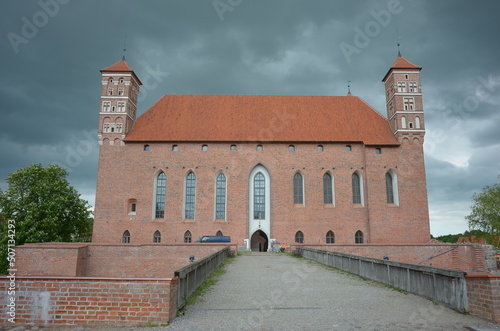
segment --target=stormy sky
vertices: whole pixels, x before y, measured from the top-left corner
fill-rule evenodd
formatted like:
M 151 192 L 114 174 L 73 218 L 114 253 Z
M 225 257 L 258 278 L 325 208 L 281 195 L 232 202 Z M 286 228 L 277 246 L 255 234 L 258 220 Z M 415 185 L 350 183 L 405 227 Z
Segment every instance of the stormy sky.
M 70 170 L 70 182 L 90 204 L 94 205 L 98 154 L 96 133 L 100 98 L 101 79 L 99 70 L 121 60 L 126 39 L 126 59 L 144 84 L 139 100 L 139 115 L 165 94 L 342 95 L 346 95 L 348 80 L 352 91 L 386 116 L 384 89 L 381 80 L 397 56 L 397 41 L 403 57 L 422 67 L 422 83 L 427 133 L 425 147 L 426 166 L 432 235 L 463 232 L 468 229 L 464 217 L 469 214 L 472 194 L 495 182 L 500 172 L 500 19 L 500 0 L 442 0 L 163 0 L 133 1 L 129 0 L 35 0 L 29 1 L 5 1 L 0 12 L 0 188 L 6 189 L 5 179 L 9 173 L 34 163 L 58 164 Z

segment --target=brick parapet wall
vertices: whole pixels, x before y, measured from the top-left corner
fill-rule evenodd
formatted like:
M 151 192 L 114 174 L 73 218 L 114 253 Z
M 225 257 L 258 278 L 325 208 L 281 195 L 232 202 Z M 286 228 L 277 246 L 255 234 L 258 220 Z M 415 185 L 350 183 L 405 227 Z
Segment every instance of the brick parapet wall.
M 26 244 L 22 246 L 16 246 L 16 266 L 18 275 L 27 276 L 57 276 L 80 277 L 122 277 L 126 278 L 137 277 L 165 278 L 174 276 L 174 272 L 188 264 L 190 255 L 194 255 L 197 261 L 227 246 L 226 244 L 182 244 L 176 245 L 158 244 L 136 245 L 127 244 L 63 243 L 44 243 L 42 244 Z M 236 246 L 232 245 L 231 250 L 236 252 Z
M 479 315 L 500 323 L 500 275 L 495 275 L 483 273 L 471 273 L 466 275 L 469 306 L 470 314 Z
M 316 249 L 382 259 L 386 257 L 393 261 L 431 266 L 441 268 L 468 271 L 487 268 L 487 251 L 490 246 L 486 245 L 460 244 L 435 244 L 429 243 L 427 244 L 365 244 L 345 245 L 341 244 L 321 245 L 302 245 L 302 246 Z M 293 247 L 300 247 L 296 243 Z
M 15 294 L 15 323 L 35 325 L 92 324 L 101 324 L 142 325 L 149 323 L 165 324 L 174 319 L 177 311 L 178 278 L 96 278 L 82 277 L 78 278 L 68 277 L 22 277 L 16 279 Z M 3 275 L 0 279 L 0 287 L 2 302 L 9 302 L 11 296 L 9 294 L 10 280 Z M 8 315 L 10 308 L 6 305 L 2 305 L 2 316 L 13 317 Z M 6 317 L 3 323 L 8 324 Z

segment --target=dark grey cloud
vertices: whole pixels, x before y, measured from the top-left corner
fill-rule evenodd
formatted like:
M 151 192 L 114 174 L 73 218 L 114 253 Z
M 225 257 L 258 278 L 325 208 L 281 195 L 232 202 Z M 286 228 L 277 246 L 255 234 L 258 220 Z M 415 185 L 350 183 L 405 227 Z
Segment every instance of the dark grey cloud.
M 500 66 L 500 45 L 496 42 L 500 24 L 497 18 L 500 2 L 493 0 L 478 1 L 464 0 L 359 0 L 261 0 L 221 1 L 232 8 L 222 13 L 217 11 L 212 0 L 152 0 L 148 1 L 112 0 L 101 1 L 42 0 L 38 1 L 10 1 L 3 5 L 0 15 L 0 116 L 0 178 L 31 163 L 58 163 L 71 170 L 70 181 L 92 204 L 94 198 L 98 148 L 95 137 L 98 115 L 100 88 L 100 70 L 121 59 L 125 36 L 127 40 L 127 61 L 144 83 L 139 104 L 139 115 L 165 94 L 267 94 L 300 95 L 346 95 L 349 80 L 353 94 L 360 96 L 382 114 L 386 113 L 383 85 L 380 81 L 396 58 L 396 29 L 400 34 L 401 51 L 407 59 L 423 67 L 422 74 L 427 131 L 425 144 L 432 233 L 439 234 L 464 231 L 471 195 L 495 180 L 500 168 Z M 358 50 L 347 57 L 342 50 L 341 44 L 353 45 Z M 356 38 L 359 30 L 371 35 L 356 46 Z M 12 46 L 12 33 L 24 38 L 23 42 Z M 27 22 L 36 28 L 30 31 Z

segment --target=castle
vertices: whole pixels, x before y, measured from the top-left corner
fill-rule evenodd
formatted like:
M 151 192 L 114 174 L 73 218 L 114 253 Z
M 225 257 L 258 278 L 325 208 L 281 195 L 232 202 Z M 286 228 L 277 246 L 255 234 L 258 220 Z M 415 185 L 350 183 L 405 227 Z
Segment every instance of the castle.
M 274 241 L 290 244 L 328 244 L 399 243 L 403 244 L 426 243 L 430 237 L 423 145 L 425 129 L 420 72 L 421 68 L 399 55 L 384 77 L 387 119 L 360 98 L 349 93 L 345 96 L 196 95 L 165 95 L 143 114 L 136 119 L 137 102 L 141 81 L 124 60 L 102 70 L 102 87 L 98 133 L 100 148 L 93 239 L 96 243 L 169 244 L 190 243 L 205 235 L 227 235 L 241 249 L 266 251 Z

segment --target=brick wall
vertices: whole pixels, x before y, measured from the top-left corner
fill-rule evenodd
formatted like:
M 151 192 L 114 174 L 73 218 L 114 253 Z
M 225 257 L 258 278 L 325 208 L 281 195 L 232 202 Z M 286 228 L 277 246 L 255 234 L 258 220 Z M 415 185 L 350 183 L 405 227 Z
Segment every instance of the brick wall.
M 187 244 L 173 245 L 159 244 L 141 245 L 117 244 L 73 243 L 46 243 L 42 244 L 27 244 L 16 247 L 16 262 L 17 274 L 25 276 L 58 276 L 81 277 L 113 277 L 136 278 L 173 277 L 175 271 L 190 263 L 189 256 L 193 255 L 199 260 L 227 246 L 223 244 Z
M 482 316 L 492 320 L 500 324 L 500 275 L 485 274 L 477 273 L 466 274 L 467 282 L 467 287 L 470 313 L 473 314 Z
M 260 164 L 266 168 L 270 177 L 270 232 L 268 236 L 282 243 L 293 244 L 296 232 L 300 230 L 304 235 L 304 243 L 311 244 L 326 243 L 326 233 L 331 230 L 335 233 L 337 243 L 354 244 L 354 234 L 359 230 L 364 232 L 365 242 L 378 243 L 394 242 L 403 243 L 427 243 L 430 237 L 424 164 L 421 141 L 404 139 L 400 147 L 381 147 L 381 154 L 376 154 L 376 146 L 366 146 L 360 143 L 350 143 L 353 151 L 347 152 L 344 143 L 324 143 L 322 151 L 318 151 L 317 144 L 295 143 L 295 151 L 288 151 L 288 143 L 263 143 L 263 151 L 256 151 L 257 143 L 236 143 L 237 151 L 230 151 L 230 143 L 207 143 L 208 151 L 202 151 L 202 143 L 177 143 L 178 151 L 172 151 L 172 143 L 149 143 L 149 150 L 144 151 L 144 143 L 130 143 L 113 146 L 102 144 L 100 151 L 93 240 L 100 243 L 120 243 L 125 230 L 130 231 L 132 244 L 152 243 L 154 231 L 160 231 L 163 243 L 174 244 L 183 243 L 184 233 L 189 230 L 195 239 L 203 235 L 215 235 L 218 230 L 232 238 L 232 243 L 243 246 L 243 239 L 250 238 L 249 227 L 250 210 L 249 197 L 251 190 L 249 183 L 252 170 Z M 227 214 L 224 220 L 215 220 L 215 177 L 221 170 L 227 177 Z M 196 176 L 196 207 L 194 219 L 183 219 L 184 187 L 185 177 L 191 170 Z M 165 218 L 157 219 L 153 216 L 155 177 L 162 170 L 166 175 L 166 197 Z M 398 177 L 399 205 L 386 203 L 385 173 L 390 169 L 394 170 Z M 364 205 L 353 205 L 352 200 L 352 175 L 356 170 L 363 176 Z M 296 205 L 293 199 L 293 177 L 298 170 L 302 173 L 304 180 L 304 204 Z M 327 171 L 333 176 L 335 204 L 325 204 L 323 200 L 323 176 Z M 137 210 L 131 213 L 127 208 L 130 200 L 136 202 Z M 286 122 L 281 129 L 286 131 Z
M 330 245 L 304 245 L 304 246 L 316 249 L 382 259 L 386 255 L 390 260 L 400 262 L 425 265 L 434 267 L 466 271 L 481 269 L 487 267 L 486 257 L 489 246 L 460 244 L 416 244 L 410 245 L 392 244 L 373 244 L 351 245 L 332 244 Z
M 149 323 L 165 324 L 174 319 L 177 311 L 177 293 L 178 279 L 167 278 L 147 279 L 80 278 L 62 277 L 22 277 L 16 279 L 15 300 L 16 305 L 15 314 L 15 322 L 21 324 L 35 325 L 90 324 L 108 324 L 113 323 L 125 325 L 143 325 Z M 9 282 L 3 275 L 0 279 L 0 291 L 3 303 L 11 299 L 7 297 Z M 2 316 L 7 316 L 9 306 L 2 305 Z

